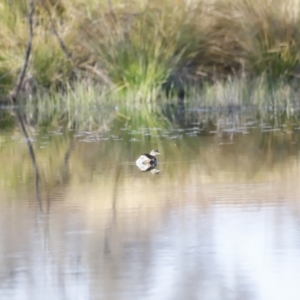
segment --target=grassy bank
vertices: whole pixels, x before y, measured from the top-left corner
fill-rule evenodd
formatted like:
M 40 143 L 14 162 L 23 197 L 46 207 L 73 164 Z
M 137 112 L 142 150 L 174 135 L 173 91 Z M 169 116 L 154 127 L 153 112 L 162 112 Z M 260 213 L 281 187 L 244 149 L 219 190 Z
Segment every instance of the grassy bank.
M 261 76 L 249 83 L 248 79 L 230 78 L 224 82 L 219 81 L 214 84 L 203 84 L 202 89 L 191 87 L 187 89 L 186 109 L 182 115 L 178 113 L 177 107 L 173 105 L 173 99 L 168 99 L 163 95 L 150 106 L 141 103 L 130 90 L 120 96 L 118 92 L 107 91 L 100 85 L 89 84 L 85 86 L 82 82 L 78 82 L 71 87 L 67 88 L 64 93 L 43 93 L 35 97 L 27 98 L 26 113 L 28 123 L 37 127 L 56 128 L 61 127 L 79 132 L 84 131 L 91 131 L 102 132 L 115 127 L 144 128 L 163 128 L 172 122 L 180 126 L 191 126 L 195 123 L 211 122 L 215 124 L 225 116 L 229 116 L 233 113 L 245 115 L 245 124 L 247 117 L 263 123 L 275 123 L 285 124 L 299 119 L 299 105 L 300 91 L 291 84 L 283 81 L 271 82 L 265 77 Z
M 179 82 L 186 86 L 202 86 L 203 82 L 218 83 L 234 76 L 251 79 L 261 76 L 274 80 L 281 78 L 285 80 L 296 80 L 299 76 L 300 40 L 300 0 L 285 0 L 280 3 L 276 0 L 210 0 L 120 1 L 113 1 L 75 0 L 42 0 L 35 3 L 34 29 L 33 49 L 26 80 L 28 89 L 51 91 L 64 90 L 75 81 L 84 81 L 101 86 L 103 91 L 113 91 L 123 100 L 150 104 L 159 97 L 162 85 L 172 78 L 176 78 L 175 85 Z M 28 34 L 28 0 L 5 1 L 0 4 L 0 14 L 5 17 L 0 19 L 1 30 L 0 69 L 0 92 L 5 95 L 12 89 L 23 63 Z M 130 101 L 129 92 L 134 96 Z

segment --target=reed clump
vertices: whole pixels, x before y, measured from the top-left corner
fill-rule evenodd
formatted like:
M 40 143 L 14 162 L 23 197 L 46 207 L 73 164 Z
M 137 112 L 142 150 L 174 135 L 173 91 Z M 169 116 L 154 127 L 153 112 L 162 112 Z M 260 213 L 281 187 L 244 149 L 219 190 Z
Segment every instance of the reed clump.
M 254 75 L 266 74 L 272 78 L 297 76 L 297 68 L 299 65 L 299 48 L 300 44 L 299 27 L 300 16 L 299 14 L 300 2 L 297 0 L 287 0 L 280 3 L 274 0 L 217 0 L 215 4 L 215 9 L 213 13 L 213 24 L 208 30 L 211 38 L 208 56 L 215 57 L 215 64 L 220 64 L 222 69 L 241 70 Z
M 135 94 L 135 103 L 151 103 L 157 100 L 162 87 L 174 75 L 183 85 L 193 84 L 197 86 L 204 81 L 214 82 L 234 76 L 245 76 L 252 78 L 262 75 L 272 79 L 284 78 L 288 80 L 299 77 L 300 73 L 300 0 L 287 0 L 280 2 L 276 0 L 200 0 L 130 1 L 58 0 L 43 0 L 35 2 L 34 35 L 32 54 L 28 72 L 34 79 L 37 89 L 62 89 L 83 78 L 102 86 L 119 94 L 121 98 L 130 91 Z M 23 63 L 28 33 L 28 9 L 26 0 L 3 1 L 0 5 L 0 15 L 7 16 L 0 19 L 1 32 L 0 67 L 0 92 L 4 94 L 11 90 Z

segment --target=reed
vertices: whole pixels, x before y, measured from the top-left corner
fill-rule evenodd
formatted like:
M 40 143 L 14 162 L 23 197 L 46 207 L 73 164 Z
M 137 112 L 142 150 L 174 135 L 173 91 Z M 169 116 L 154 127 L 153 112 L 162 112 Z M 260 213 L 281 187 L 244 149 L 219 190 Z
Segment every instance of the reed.
M 124 12 L 124 8 L 115 11 L 103 17 L 94 17 L 92 21 L 88 19 L 80 31 L 81 40 L 85 39 L 84 49 L 87 53 L 91 53 L 101 70 L 120 91 L 129 90 L 134 91 L 136 95 L 134 99 L 142 99 L 142 101 L 148 103 L 155 99 L 160 91 L 163 83 L 167 81 L 170 76 L 181 68 L 198 51 L 201 35 L 194 24 L 192 19 L 195 19 L 195 12 L 187 11 L 183 0 L 178 3 L 171 1 L 165 1 L 161 8 L 152 3 L 150 7 L 146 7 L 142 12 L 131 13 L 132 9 L 127 7 L 128 12 Z
M 270 77 L 277 78 L 284 75 L 288 77 L 294 75 L 299 62 L 299 48 L 300 44 L 299 31 L 299 14 L 300 2 L 297 0 L 287 0 L 279 3 L 274 0 L 269 1 L 265 0 L 260 1 L 256 0 L 217 0 L 215 3 L 215 9 L 213 13 L 213 26 L 208 30 L 211 37 L 209 56 L 215 57 L 216 63 L 219 61 L 223 68 L 242 69 L 242 70 L 255 75 L 262 74 L 268 74 Z
M 217 112 L 235 112 L 244 111 L 250 113 L 259 113 L 262 119 L 267 119 L 268 115 L 283 114 L 286 120 L 298 117 L 300 90 L 287 81 L 282 79 L 277 81 L 271 80 L 265 75 L 252 80 L 245 78 L 232 78 L 212 84 L 207 83 L 200 88 L 191 88 L 187 91 L 186 108 L 184 114 L 180 115 L 176 109 L 166 97 L 161 97 L 156 105 L 149 106 L 137 102 L 133 105 L 133 95 L 129 89 L 121 98 L 118 92 L 112 92 L 109 88 L 104 89 L 102 85 L 96 85 L 89 82 L 79 81 L 65 89 L 63 93 L 59 92 L 53 93 L 44 92 L 34 97 L 28 98 L 25 108 L 26 112 L 26 118 L 32 126 L 51 128 L 61 127 L 79 132 L 83 131 L 94 132 L 99 132 L 117 127 L 146 128 L 164 128 L 175 121 L 182 125 L 203 122 L 203 112 L 215 114 Z

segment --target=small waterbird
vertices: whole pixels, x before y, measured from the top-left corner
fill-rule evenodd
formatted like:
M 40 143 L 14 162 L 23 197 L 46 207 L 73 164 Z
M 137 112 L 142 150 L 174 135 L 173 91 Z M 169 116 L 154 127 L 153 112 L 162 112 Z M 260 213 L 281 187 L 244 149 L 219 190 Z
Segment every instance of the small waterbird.
M 136 165 L 140 168 L 141 171 L 147 171 L 154 168 L 157 164 L 157 160 L 155 156 L 159 154 L 160 154 L 157 149 L 156 151 L 155 149 L 151 151 L 150 154 L 145 153 L 140 156 L 136 161 Z

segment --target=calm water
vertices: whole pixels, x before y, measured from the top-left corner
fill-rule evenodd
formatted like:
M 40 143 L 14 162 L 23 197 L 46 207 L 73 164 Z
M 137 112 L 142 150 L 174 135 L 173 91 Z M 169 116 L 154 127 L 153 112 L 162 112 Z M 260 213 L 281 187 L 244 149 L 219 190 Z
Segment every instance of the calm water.
M 209 129 L 204 132 L 198 123 L 185 128 L 140 128 L 134 129 L 126 128 L 94 134 L 53 131 L 38 132 L 30 131 L 36 158 L 39 176 L 37 181 L 25 138 L 17 129 L 2 132 L 0 138 L 0 299 L 165 299 L 205 299 L 209 300 L 244 299 L 267 300 L 300 299 L 300 132 L 297 126 L 282 126 L 274 127 L 250 123 L 238 128 Z M 161 171 L 158 175 L 140 172 L 134 163 L 139 154 L 157 147 L 161 154 L 157 168 Z

